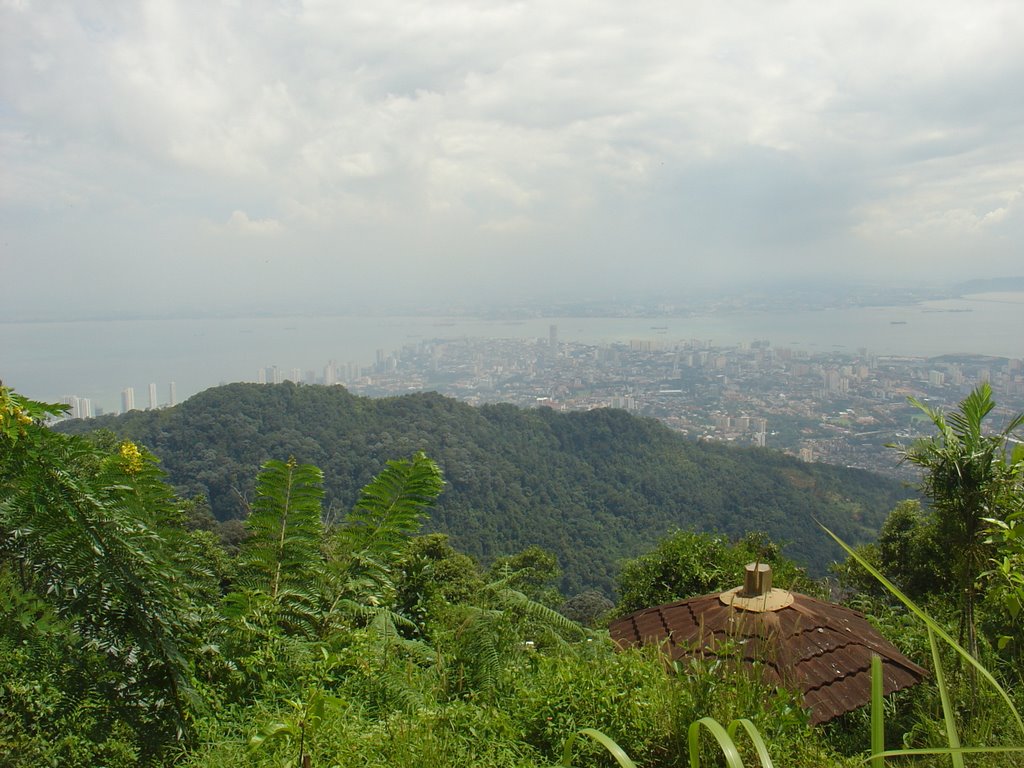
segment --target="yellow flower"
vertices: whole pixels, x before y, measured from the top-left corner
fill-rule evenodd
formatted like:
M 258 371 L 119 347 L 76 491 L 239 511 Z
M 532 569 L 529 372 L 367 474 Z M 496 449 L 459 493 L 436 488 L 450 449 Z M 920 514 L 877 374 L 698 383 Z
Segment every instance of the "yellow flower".
M 130 441 L 125 441 L 120 446 L 120 455 L 124 463 L 124 470 L 130 474 L 135 474 L 141 471 L 143 467 L 143 461 L 141 452 L 137 445 Z

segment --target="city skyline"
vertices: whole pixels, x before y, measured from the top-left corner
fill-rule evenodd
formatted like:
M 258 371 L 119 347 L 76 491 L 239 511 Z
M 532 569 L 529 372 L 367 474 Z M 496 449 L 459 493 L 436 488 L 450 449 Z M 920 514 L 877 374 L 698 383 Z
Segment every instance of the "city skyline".
M 68 406 L 67 416 L 71 418 L 92 418 L 110 413 L 101 406 L 95 405 L 92 398 L 75 395 L 65 395 L 60 399 L 60 403 Z M 157 396 L 157 382 L 151 382 L 148 386 L 148 406 L 146 410 L 154 410 L 166 407 L 172 407 L 178 404 L 175 381 L 170 381 L 168 385 L 168 399 L 161 403 Z M 134 386 L 126 386 L 120 392 L 121 409 L 115 413 L 123 414 L 133 410 L 137 410 L 135 403 L 135 393 Z
M 909 436 L 915 412 L 906 401 L 910 395 L 941 408 L 950 407 L 981 381 L 991 384 L 1002 415 L 1024 409 L 1024 359 L 967 355 L 932 358 L 874 354 L 866 349 L 811 352 L 773 345 L 765 339 L 729 347 L 702 340 L 666 343 L 646 338 L 600 346 L 559 340 L 559 326 L 550 324 L 546 336 L 533 339 L 435 339 L 419 341 L 388 353 L 378 349 L 375 361 L 365 366 L 329 360 L 319 372 L 271 365 L 256 369 L 253 384 L 345 385 L 353 394 L 388 397 L 430 390 L 476 405 L 503 402 L 526 408 L 545 407 L 568 412 L 610 407 L 653 418 L 690 437 L 782 450 L 807 461 L 821 461 L 902 476 L 886 446 Z
M 28 394 L 55 402 L 69 393 L 91 399 L 96 407 L 108 413 L 119 410 L 118 395 L 127 383 L 145 390 L 156 381 L 168 404 L 221 382 L 260 380 L 260 368 L 265 381 L 281 380 L 338 382 L 352 380 L 361 368 L 381 361 L 413 338 L 540 338 L 550 347 L 563 341 L 602 344 L 645 337 L 657 346 L 701 337 L 726 347 L 761 339 L 807 351 L 865 347 L 876 353 L 924 357 L 969 353 L 1015 358 L 1024 357 L 1024 341 L 1018 331 L 1024 319 L 1024 293 L 996 293 L 886 305 L 871 303 L 892 297 L 818 297 L 812 307 L 793 307 L 800 299 L 789 294 L 765 294 L 754 303 L 737 303 L 732 299 L 686 312 L 685 308 L 666 304 L 579 307 L 580 315 L 566 316 L 532 310 L 508 312 L 499 308 L 485 316 L 359 316 L 159 320 L 145 322 L 146 334 L 128 355 L 124 339 L 134 333 L 136 321 L 0 324 L 0 354 L 3 381 Z

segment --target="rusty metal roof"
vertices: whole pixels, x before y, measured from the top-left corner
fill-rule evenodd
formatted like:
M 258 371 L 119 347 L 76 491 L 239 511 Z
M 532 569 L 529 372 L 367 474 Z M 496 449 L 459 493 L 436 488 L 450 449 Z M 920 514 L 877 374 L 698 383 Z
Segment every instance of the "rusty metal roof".
M 730 593 L 716 593 L 637 611 L 610 624 L 611 637 L 621 648 L 662 642 L 673 660 L 694 655 L 740 658 L 749 665 L 759 661 L 767 681 L 801 692 L 813 725 L 825 721 L 870 702 L 870 666 L 872 653 L 881 656 L 885 694 L 914 685 L 929 673 L 905 657 L 857 611 L 792 592 L 793 601 L 781 608 L 756 611 L 730 605 Z

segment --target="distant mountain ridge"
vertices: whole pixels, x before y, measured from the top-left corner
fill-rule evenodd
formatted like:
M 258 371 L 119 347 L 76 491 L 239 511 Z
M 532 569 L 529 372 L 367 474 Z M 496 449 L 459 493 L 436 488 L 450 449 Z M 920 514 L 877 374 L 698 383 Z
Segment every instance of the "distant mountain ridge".
M 787 544 L 785 552 L 819 574 L 838 553 L 813 521 L 818 519 L 855 544 L 871 539 L 895 502 L 912 494 L 898 483 L 864 471 L 804 463 L 777 452 L 694 442 L 656 422 L 611 409 L 566 413 L 504 405 L 471 406 L 431 392 L 379 399 L 355 396 L 342 387 L 284 385 L 233 384 L 210 389 L 173 408 L 62 424 L 61 430 L 78 433 L 101 427 L 144 444 L 160 458 L 171 482 L 184 494 L 205 493 L 220 520 L 241 516 L 259 465 L 268 458 L 294 458 L 317 465 L 325 472 L 325 506 L 333 512 L 350 509 L 358 492 L 388 461 L 423 450 L 441 466 L 448 482 L 427 528 L 449 533 L 455 546 L 485 560 L 536 544 L 556 552 L 564 570 L 563 589 L 569 594 L 591 586 L 611 592 L 619 562 L 644 550 L 672 528 L 692 528 L 737 536 L 754 529 Z

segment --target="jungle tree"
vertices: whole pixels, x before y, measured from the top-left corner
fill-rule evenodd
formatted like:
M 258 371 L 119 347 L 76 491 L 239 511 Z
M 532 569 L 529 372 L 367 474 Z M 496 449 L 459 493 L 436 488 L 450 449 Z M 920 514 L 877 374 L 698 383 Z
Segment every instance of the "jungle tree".
M 978 578 L 985 569 L 988 557 L 985 539 L 988 519 L 1004 519 L 1010 487 L 1014 481 L 1014 467 L 1008 456 L 1008 446 L 1012 433 L 1024 425 L 1024 413 L 1016 414 L 1000 432 L 985 434 L 984 421 L 995 407 L 990 385 L 984 381 L 960 402 L 957 409 L 947 414 L 910 397 L 910 402 L 924 413 L 938 431 L 937 435 L 919 438 L 908 447 L 897 445 L 903 460 L 919 466 L 924 470 L 920 487 L 934 509 L 940 541 L 945 542 L 960 603 L 960 631 L 973 655 L 978 656 L 975 616 Z

